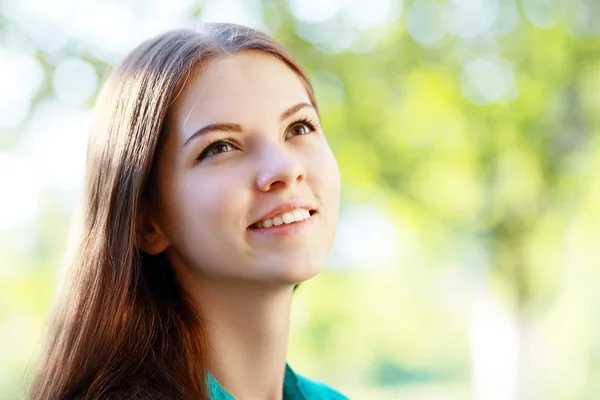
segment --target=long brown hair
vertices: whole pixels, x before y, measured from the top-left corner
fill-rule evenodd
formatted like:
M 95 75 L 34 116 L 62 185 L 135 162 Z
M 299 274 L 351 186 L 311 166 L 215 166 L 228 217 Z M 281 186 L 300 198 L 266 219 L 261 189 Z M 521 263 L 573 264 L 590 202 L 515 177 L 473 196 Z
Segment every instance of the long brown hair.
M 316 105 L 312 88 L 305 74 L 286 49 L 266 34 L 242 26 L 230 24 L 208 24 L 197 30 L 175 30 L 142 43 L 109 74 L 97 101 L 92 132 L 88 148 L 85 186 L 79 227 L 68 272 L 68 282 L 58 298 L 46 342 L 28 392 L 28 399 L 98 399 L 102 398 L 207 399 L 206 368 L 206 348 L 201 317 L 193 307 L 163 255 L 151 256 L 142 252 L 136 245 L 141 227 L 139 216 L 146 195 L 151 195 L 152 166 L 169 108 L 193 71 L 218 57 L 245 50 L 255 50 L 269 53 L 286 63 L 302 80 L 312 101 Z

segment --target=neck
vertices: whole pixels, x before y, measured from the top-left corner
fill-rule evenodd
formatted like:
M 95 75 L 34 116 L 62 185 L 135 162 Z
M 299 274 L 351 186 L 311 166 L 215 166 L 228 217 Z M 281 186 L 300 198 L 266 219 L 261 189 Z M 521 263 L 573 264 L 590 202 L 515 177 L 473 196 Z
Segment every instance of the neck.
M 292 286 L 266 288 L 262 285 L 213 281 L 197 285 L 191 293 L 205 325 L 205 330 L 211 350 L 211 355 L 208 368 L 222 386 L 237 399 L 281 399 L 285 371 L 291 302 L 293 290 Z

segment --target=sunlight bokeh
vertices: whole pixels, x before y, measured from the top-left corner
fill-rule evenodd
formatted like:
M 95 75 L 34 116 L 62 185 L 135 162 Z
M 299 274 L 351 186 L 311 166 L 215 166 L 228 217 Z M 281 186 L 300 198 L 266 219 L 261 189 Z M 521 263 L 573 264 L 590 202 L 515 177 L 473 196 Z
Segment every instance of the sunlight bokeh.
M 355 399 L 454 399 L 600 399 L 600 293 L 595 286 L 600 278 L 600 55 L 600 3 L 594 0 L 559 1 L 531 0 L 267 0 L 77 1 L 9 0 L 0 4 L 0 360 L 0 399 L 20 398 L 27 384 L 59 280 L 67 233 L 82 188 L 86 146 L 95 98 L 108 68 L 142 40 L 169 29 L 217 21 L 241 23 L 270 32 L 304 64 L 316 88 L 324 130 L 341 167 L 343 190 L 339 229 L 326 272 L 301 286 L 295 295 L 289 361 L 308 376 L 328 382 Z

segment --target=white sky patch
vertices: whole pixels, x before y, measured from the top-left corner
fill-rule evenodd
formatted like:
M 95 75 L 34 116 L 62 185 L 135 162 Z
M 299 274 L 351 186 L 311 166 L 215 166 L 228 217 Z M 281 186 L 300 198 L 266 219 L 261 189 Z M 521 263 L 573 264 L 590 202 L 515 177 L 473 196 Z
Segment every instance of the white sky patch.
M 25 18 L 37 18 L 49 20 L 61 20 L 67 16 L 71 10 L 76 7 L 78 1 L 74 0 L 55 0 L 51 1 L 41 0 L 19 0 L 17 1 L 13 1 L 12 7 L 16 12 L 13 14 Z
M 289 0 L 289 6 L 291 11 L 298 20 L 308 23 L 319 23 L 328 21 L 338 16 L 344 8 L 344 2 L 341 0 Z
M 38 214 L 38 208 L 40 193 L 40 184 L 35 170 L 30 162 L 24 157 L 14 154 L 0 152 L 0 186 L 1 190 L 0 201 L 0 230 L 9 230 L 21 227 L 34 222 Z
M 26 118 L 30 103 L 33 97 L 39 91 L 44 79 L 44 72 L 42 67 L 34 57 L 28 54 L 15 52 L 0 48 L 0 86 L 0 126 L 11 127 L 16 127 Z
M 385 213 L 371 205 L 363 205 L 349 208 L 341 213 L 337 233 L 332 252 L 332 266 L 339 268 L 379 268 L 393 266 L 398 259 L 398 247 L 402 246 L 395 224 Z
M 49 2 L 44 0 L 8 1 L 5 7 L 5 14 L 13 20 L 32 37 L 40 48 L 50 52 L 60 50 L 66 43 L 67 38 L 77 40 L 90 47 L 90 51 L 108 62 L 112 62 L 142 41 L 170 29 L 186 27 L 191 25 L 191 10 L 195 4 L 195 0 L 171 0 L 167 2 L 159 0 L 149 0 L 141 2 L 123 2 L 116 0 L 107 0 L 102 2 L 67 0 L 58 0 Z
M 346 0 L 344 7 L 344 13 L 348 18 L 351 24 L 359 28 L 367 28 L 388 25 L 398 19 L 401 14 L 403 4 L 402 0 L 392 1 L 394 0 Z
M 417 0 L 409 5 L 406 14 L 406 26 L 409 33 L 416 41 L 425 46 L 433 46 L 440 42 L 445 37 L 446 32 L 441 22 L 441 10 L 440 6 L 437 2 L 430 0 Z
M 68 38 L 61 30 L 57 28 L 56 24 L 48 21 L 39 21 L 35 24 L 29 23 L 24 27 L 28 35 L 33 39 L 40 50 L 47 53 L 48 58 L 52 60 L 52 57 L 57 53 L 64 49 L 68 44 Z
M 325 24 L 307 24 L 299 22 L 295 24 L 295 30 L 298 35 L 305 40 L 314 44 L 323 44 L 332 41 L 335 35 L 335 31 Z
M 516 4 L 515 0 L 500 0 L 498 7 L 497 16 L 492 29 L 493 33 L 498 36 L 504 36 L 509 34 L 516 29 L 520 22 L 520 14 Z
M 473 400 L 517 400 L 517 385 L 519 361 L 519 336 L 517 322 L 513 315 L 500 303 L 493 298 L 486 284 L 482 282 L 476 289 L 470 302 L 469 338 L 472 363 Z
M 485 105 L 499 102 L 512 101 L 518 94 L 515 78 L 513 72 L 512 64 L 508 61 L 499 57 L 479 59 L 469 63 L 463 69 L 461 77 L 461 85 L 462 91 L 466 98 L 473 103 L 479 105 Z
M 354 44 L 357 37 L 356 30 L 347 24 L 342 25 L 333 29 L 329 28 L 333 35 L 329 40 L 322 43 L 317 44 L 316 47 L 320 50 L 327 53 L 339 53 L 347 50 Z
M 89 10 L 90 16 L 85 19 L 85 25 L 76 24 L 71 27 L 71 35 L 79 37 L 86 42 L 105 50 L 111 51 L 117 54 L 123 54 L 130 50 L 142 40 L 139 27 L 141 18 L 137 17 L 133 9 L 126 7 L 121 3 L 114 1 L 106 1 L 91 6 Z
M 97 74 L 93 66 L 89 63 L 81 59 L 73 58 L 61 62 L 55 69 L 52 80 L 53 89 L 57 99 L 66 105 L 74 106 L 82 104 L 89 100 L 98 88 L 99 82 Z
M 461 38 L 473 38 L 489 32 L 497 17 L 498 9 L 498 0 L 449 0 L 442 5 L 442 21 L 447 31 Z
M 23 139 L 16 150 L 31 160 L 36 174 L 42 181 L 44 186 L 57 191 L 62 198 L 66 210 L 70 210 L 79 193 L 84 177 L 87 142 L 88 140 L 92 114 L 92 110 L 79 110 L 66 108 L 54 101 L 49 101 L 39 105 L 28 123 L 24 128 Z
M 262 13 L 261 2 L 254 0 L 212 0 L 203 8 L 199 22 L 220 22 L 235 23 L 249 26 L 258 29 L 264 29 L 262 25 Z

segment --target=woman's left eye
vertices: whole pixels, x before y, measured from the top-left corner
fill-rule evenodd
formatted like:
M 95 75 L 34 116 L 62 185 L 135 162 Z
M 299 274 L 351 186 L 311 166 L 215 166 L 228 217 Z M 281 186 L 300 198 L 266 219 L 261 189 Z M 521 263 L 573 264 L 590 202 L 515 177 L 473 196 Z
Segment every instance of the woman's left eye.
M 305 135 L 314 131 L 315 131 L 315 127 L 311 123 L 307 121 L 298 121 L 290 126 L 286 134 L 285 138 L 287 139 L 296 136 Z
M 235 150 L 234 146 L 226 141 L 220 140 L 216 140 L 207 146 L 201 153 L 196 160 L 203 160 L 209 157 L 228 152 Z

